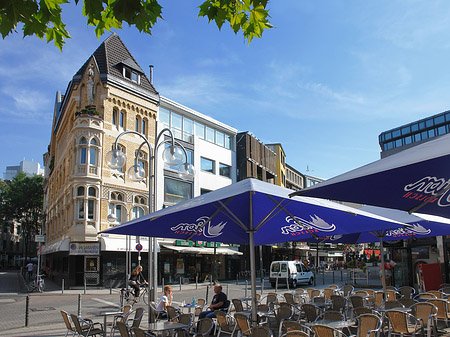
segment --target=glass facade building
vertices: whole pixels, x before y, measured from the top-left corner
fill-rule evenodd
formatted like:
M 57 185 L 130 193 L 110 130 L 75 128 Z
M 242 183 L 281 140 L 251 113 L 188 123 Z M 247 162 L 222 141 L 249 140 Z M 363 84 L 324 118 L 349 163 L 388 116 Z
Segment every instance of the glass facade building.
M 439 114 L 404 125 L 381 133 L 379 136 L 379 142 L 382 152 L 388 151 L 389 152 L 398 152 L 392 150 L 416 145 L 420 142 L 424 142 L 431 138 L 441 135 L 446 134 L 450 132 L 450 110 Z

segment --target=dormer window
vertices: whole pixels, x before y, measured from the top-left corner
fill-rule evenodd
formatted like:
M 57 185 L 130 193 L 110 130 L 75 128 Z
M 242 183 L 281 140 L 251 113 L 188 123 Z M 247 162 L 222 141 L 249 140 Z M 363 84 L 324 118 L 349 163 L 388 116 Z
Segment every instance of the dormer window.
M 140 84 L 140 77 L 139 73 L 125 66 L 123 68 L 123 76 L 128 79 L 138 84 Z

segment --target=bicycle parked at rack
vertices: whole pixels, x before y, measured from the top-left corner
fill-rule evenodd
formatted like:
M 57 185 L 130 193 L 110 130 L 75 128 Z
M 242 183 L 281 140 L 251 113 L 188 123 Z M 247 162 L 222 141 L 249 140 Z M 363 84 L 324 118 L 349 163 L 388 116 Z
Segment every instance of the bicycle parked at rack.
M 35 292 L 33 291 L 43 292 L 45 289 L 45 283 L 44 279 L 45 275 L 41 274 L 42 275 L 38 275 L 37 280 L 35 279 L 32 280 L 34 281 L 30 281 L 27 286 L 28 290 L 28 292 Z
M 120 293 L 122 304 L 124 303 L 128 304 L 132 304 L 136 303 L 142 300 L 147 306 L 148 302 L 148 289 L 147 285 L 143 284 L 141 285 L 140 286 L 140 293 L 138 297 L 136 298 L 137 300 L 135 303 L 134 298 L 135 298 L 134 289 L 130 288 L 126 289 L 127 288 L 122 288 L 120 292 Z

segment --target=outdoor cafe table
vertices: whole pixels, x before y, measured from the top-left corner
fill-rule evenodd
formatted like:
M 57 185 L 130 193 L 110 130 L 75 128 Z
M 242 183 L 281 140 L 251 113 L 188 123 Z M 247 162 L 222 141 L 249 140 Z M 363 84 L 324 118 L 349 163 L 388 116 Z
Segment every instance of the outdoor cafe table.
M 103 326 L 104 330 L 103 336 L 106 337 L 107 333 L 107 318 L 112 316 L 113 317 L 118 316 L 123 314 L 123 312 L 121 311 L 114 311 L 116 312 L 108 311 L 99 311 L 101 312 L 96 312 L 88 313 L 94 316 L 103 316 L 104 320 Z
M 306 325 L 312 327 L 315 325 L 324 325 L 332 328 L 341 330 L 345 328 L 348 328 L 356 324 L 356 320 L 351 320 L 337 321 L 327 320 L 323 319 L 325 320 L 320 320 L 313 322 L 306 323 Z
M 150 323 L 147 330 L 154 333 L 158 334 L 163 332 L 166 331 L 172 331 L 178 329 L 184 329 L 188 327 L 188 325 L 176 322 L 168 321 L 159 321 L 154 323 Z
M 390 309 L 383 308 L 379 308 L 373 309 L 376 311 L 383 314 L 387 311 L 393 310 L 398 311 L 407 312 L 411 312 L 412 310 L 411 308 L 403 307 L 397 307 L 393 308 L 388 308 Z
M 191 310 L 194 309 L 198 308 L 202 308 L 203 307 L 199 305 L 185 304 L 180 304 L 178 307 L 183 311 L 185 309 L 187 309 L 189 314 L 190 312 L 191 314 Z
M 257 311 L 257 317 L 258 323 L 264 317 L 271 314 L 271 312 L 259 311 Z M 250 318 L 252 314 L 252 310 L 243 310 L 245 311 L 240 311 L 236 313 L 247 315 L 245 316 L 248 316 Z

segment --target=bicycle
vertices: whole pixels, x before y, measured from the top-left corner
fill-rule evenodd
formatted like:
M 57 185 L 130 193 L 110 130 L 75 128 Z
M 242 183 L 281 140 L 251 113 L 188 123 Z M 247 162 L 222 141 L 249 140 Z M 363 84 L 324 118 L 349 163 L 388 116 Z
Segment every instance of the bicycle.
M 46 275 L 40 274 L 42 275 L 38 275 L 37 281 L 35 278 L 34 280 L 29 282 L 27 286 L 28 290 L 28 292 L 32 292 L 37 291 L 42 293 L 45 289 L 45 285 L 44 276 Z
M 128 304 L 132 304 L 137 303 L 142 300 L 147 306 L 148 302 L 148 289 L 147 285 L 141 283 L 140 288 L 140 293 L 138 297 L 135 299 L 137 299 L 135 303 L 134 299 L 135 297 L 134 293 L 134 290 L 131 288 L 127 288 L 129 289 L 122 288 L 120 292 L 121 293 L 120 295 L 123 301 Z

